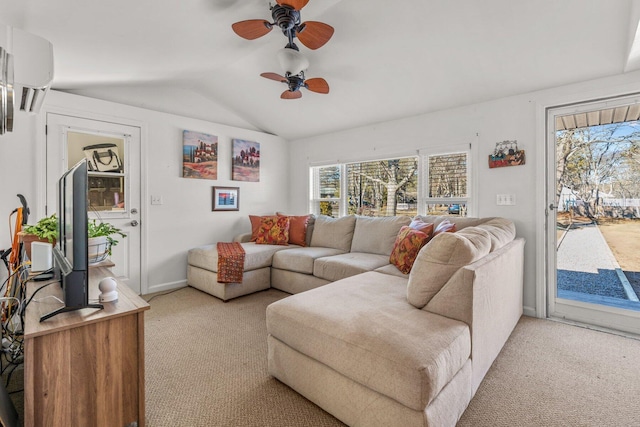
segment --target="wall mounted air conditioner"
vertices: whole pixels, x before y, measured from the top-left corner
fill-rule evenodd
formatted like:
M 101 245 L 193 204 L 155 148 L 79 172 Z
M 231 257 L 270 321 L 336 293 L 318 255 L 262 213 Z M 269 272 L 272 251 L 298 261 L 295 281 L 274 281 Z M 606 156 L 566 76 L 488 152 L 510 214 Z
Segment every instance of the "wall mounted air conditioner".
M 43 38 L 19 29 L 0 24 L 0 135 L 13 130 L 13 123 L 14 105 L 20 110 L 30 113 L 38 113 L 53 79 L 53 48 L 51 43 Z

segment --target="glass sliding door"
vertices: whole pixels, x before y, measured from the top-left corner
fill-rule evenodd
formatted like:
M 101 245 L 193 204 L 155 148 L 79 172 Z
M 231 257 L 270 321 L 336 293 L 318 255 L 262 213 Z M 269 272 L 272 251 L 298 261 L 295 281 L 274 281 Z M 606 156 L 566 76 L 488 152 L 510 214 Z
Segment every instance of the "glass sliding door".
M 640 204 L 640 96 L 631 96 L 596 102 L 549 109 L 547 115 L 547 218 L 548 312 L 549 316 L 627 332 L 640 333 Z

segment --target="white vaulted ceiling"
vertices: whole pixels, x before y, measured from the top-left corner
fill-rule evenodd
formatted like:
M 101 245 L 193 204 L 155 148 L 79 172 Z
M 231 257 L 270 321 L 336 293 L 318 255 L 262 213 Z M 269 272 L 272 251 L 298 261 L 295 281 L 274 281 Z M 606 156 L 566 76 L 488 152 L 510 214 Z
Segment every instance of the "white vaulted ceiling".
M 38 1 L 0 0 L 0 21 L 47 38 L 54 46 L 55 79 L 52 88 L 137 106 L 276 134 L 291 140 L 567 84 L 632 71 L 640 67 L 639 44 L 634 45 L 640 11 L 637 0 L 597 1 L 573 0 L 458 0 L 407 0 L 400 2 L 369 0 L 311 0 L 302 11 L 302 19 L 325 22 L 335 28 L 335 36 L 323 47 L 313 52 L 298 44 L 310 61 L 307 77 L 324 77 L 332 89 L 327 96 L 304 91 L 302 100 L 280 100 L 285 85 L 259 77 L 261 72 L 281 72 L 275 54 L 287 41 L 278 29 L 252 42 L 236 36 L 230 24 L 247 19 L 271 19 L 266 0 L 114 0 L 101 2 L 74 0 Z

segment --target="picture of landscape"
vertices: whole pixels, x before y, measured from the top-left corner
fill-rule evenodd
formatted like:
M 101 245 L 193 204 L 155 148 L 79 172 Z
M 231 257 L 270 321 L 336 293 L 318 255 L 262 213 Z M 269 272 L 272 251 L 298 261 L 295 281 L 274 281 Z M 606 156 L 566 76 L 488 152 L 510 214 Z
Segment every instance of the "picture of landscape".
M 213 180 L 217 179 L 218 136 L 185 130 L 183 132 L 183 177 L 186 178 L 212 179 Z
M 259 182 L 260 178 L 260 144 L 256 142 L 248 141 L 233 138 L 232 180 L 239 181 Z

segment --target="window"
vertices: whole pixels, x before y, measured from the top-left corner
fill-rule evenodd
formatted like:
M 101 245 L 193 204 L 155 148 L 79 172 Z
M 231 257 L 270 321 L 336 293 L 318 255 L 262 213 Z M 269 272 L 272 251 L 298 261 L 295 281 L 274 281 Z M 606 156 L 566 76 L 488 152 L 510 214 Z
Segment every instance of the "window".
M 346 165 L 347 189 L 348 203 L 346 213 L 370 216 L 416 215 L 418 203 L 418 157 L 411 157 L 367 162 L 351 163 Z
M 469 152 L 455 152 L 443 154 L 432 154 L 423 156 L 423 161 L 426 167 L 426 178 L 427 188 L 425 200 L 426 204 L 426 214 L 431 215 L 467 216 L 468 205 L 470 200 L 469 181 Z
M 310 206 L 311 212 L 336 217 L 352 214 L 367 216 L 389 216 L 402 215 L 413 216 L 417 214 L 463 216 L 474 213 L 471 205 L 472 201 L 471 168 L 470 161 L 471 145 L 454 147 L 448 147 L 446 151 L 431 151 L 415 156 L 370 161 L 311 167 L 310 172 L 311 189 Z
M 311 169 L 312 196 L 311 197 L 311 210 L 315 215 L 320 214 L 338 218 L 341 214 L 340 210 L 341 206 L 341 187 L 342 165 L 332 165 L 330 166 L 316 167 Z

